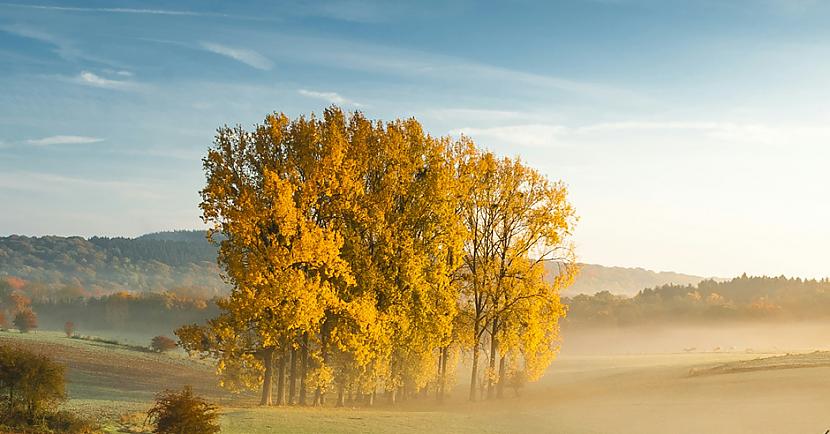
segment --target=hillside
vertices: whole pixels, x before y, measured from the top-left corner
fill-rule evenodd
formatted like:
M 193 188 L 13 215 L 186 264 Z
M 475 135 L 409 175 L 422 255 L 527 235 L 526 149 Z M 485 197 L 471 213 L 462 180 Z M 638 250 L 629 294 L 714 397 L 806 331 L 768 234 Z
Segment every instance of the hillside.
M 205 296 L 212 296 L 223 293 L 228 289 L 221 279 L 216 262 L 216 248 L 207 242 L 202 231 L 180 231 L 145 235 L 136 239 L 95 237 L 89 238 L 48 236 L 40 237 L 12 236 L 0 237 L 0 276 L 12 276 L 41 285 L 52 291 L 66 289 L 73 295 L 97 295 L 126 290 L 137 291 L 161 291 L 182 288 L 192 289 Z
M 139 291 L 159 291 L 187 288 L 209 297 L 226 292 L 228 287 L 220 278 L 216 260 L 216 248 L 207 242 L 203 231 L 169 231 L 148 234 L 133 238 L 116 238 L 94 237 L 90 238 L 49 236 L 41 237 L 12 236 L 0 237 L 0 276 L 12 276 L 43 285 L 54 291 L 70 286 L 75 293 L 79 287 L 87 294 L 98 295 L 124 290 Z M 670 272 L 657 272 L 639 268 L 610 267 L 592 264 L 582 264 L 581 272 L 573 286 L 564 291 L 564 295 L 591 294 L 601 291 L 608 291 L 614 294 L 633 295 L 643 289 L 669 284 L 696 285 L 703 277 Z
M 592 294 L 602 291 L 607 291 L 613 294 L 632 296 L 642 289 L 672 284 L 679 285 L 696 285 L 705 278 L 703 277 L 671 272 L 659 272 L 638 268 L 612 267 L 593 264 L 580 264 L 581 270 L 573 285 L 565 290 L 563 295 Z

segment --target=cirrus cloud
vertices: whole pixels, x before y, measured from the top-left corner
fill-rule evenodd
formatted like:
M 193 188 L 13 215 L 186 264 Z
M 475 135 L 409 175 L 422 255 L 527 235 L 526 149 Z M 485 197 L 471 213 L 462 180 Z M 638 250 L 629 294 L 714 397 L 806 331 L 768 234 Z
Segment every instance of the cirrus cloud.
M 26 143 L 37 146 L 63 145 L 64 144 L 84 144 L 95 143 L 103 141 L 104 139 L 95 137 L 68 135 L 57 135 L 55 136 L 51 136 L 38 139 L 30 139 L 26 141 Z
M 335 105 L 361 107 L 361 104 L 346 98 L 335 92 L 323 92 L 304 89 L 298 89 L 298 94 L 311 98 L 323 100 Z
M 79 74 L 70 80 L 73 82 L 87 86 L 116 90 L 135 90 L 138 86 L 135 82 L 129 81 L 108 79 L 89 71 L 83 71 Z
M 200 45 L 207 51 L 227 57 L 240 62 L 257 69 L 264 70 L 270 70 L 274 67 L 270 59 L 255 51 L 248 49 L 231 47 L 214 43 L 204 42 Z

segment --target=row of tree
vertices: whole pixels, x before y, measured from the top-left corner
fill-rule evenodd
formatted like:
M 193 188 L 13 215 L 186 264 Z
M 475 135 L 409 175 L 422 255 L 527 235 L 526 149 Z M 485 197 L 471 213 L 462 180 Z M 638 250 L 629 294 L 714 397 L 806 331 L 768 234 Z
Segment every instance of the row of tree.
M 611 294 L 608 290 L 591 295 L 578 295 L 565 300 L 569 308 L 568 327 L 597 327 L 676 323 L 707 323 L 729 321 L 781 321 L 826 320 L 830 317 L 830 279 L 819 280 L 782 277 L 750 276 L 744 275 L 725 281 L 705 280 L 695 285 L 666 285 L 642 290 L 632 297 Z
M 188 325 L 176 331 L 185 350 L 217 358 L 223 385 L 234 389 L 262 387 L 262 405 L 272 404 L 272 383 L 276 380 L 276 403 L 322 404 L 328 392 L 336 390 L 339 405 L 349 396 L 372 402 L 378 390 L 392 400 L 433 392 L 440 401 L 445 396 L 462 355 L 468 355 L 471 365 L 469 398 L 500 396 L 508 379 L 540 377 L 557 351 L 559 319 L 566 313 L 557 294 L 571 282 L 576 269 L 569 237 L 576 219 L 563 184 L 551 181 L 516 158 L 501 158 L 481 149 L 468 139 L 431 138 L 414 119 L 382 123 L 332 107 L 321 117 L 290 119 L 282 114 L 270 115 L 250 132 L 240 127 L 220 129 L 203 163 L 208 183 L 201 192 L 203 217 L 219 247 L 219 263 L 233 291 L 218 303 L 222 313 L 204 325 Z M 545 262 L 558 263 L 556 276 L 545 280 Z

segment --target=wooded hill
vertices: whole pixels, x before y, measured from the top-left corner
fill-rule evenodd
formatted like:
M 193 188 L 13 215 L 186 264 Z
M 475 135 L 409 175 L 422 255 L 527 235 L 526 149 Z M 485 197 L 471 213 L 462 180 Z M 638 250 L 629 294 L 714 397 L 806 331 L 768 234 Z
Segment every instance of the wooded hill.
M 611 267 L 593 264 L 580 264 L 580 271 L 572 285 L 563 291 L 563 295 L 592 294 L 603 291 L 618 295 L 634 296 L 641 290 L 670 284 L 677 285 L 695 285 L 704 280 L 704 277 L 672 272 L 660 272 L 639 268 Z
M 12 236 L 0 237 L 0 276 L 11 276 L 23 279 L 50 292 L 65 291 L 77 295 L 101 295 L 122 291 L 146 292 L 181 291 L 207 298 L 228 293 L 229 288 L 220 277 L 216 261 L 216 247 L 207 242 L 204 231 L 192 230 L 150 233 L 134 238 L 94 237 L 90 238 L 49 236 L 41 237 Z M 669 284 L 694 285 L 702 281 L 703 277 L 670 272 L 657 272 L 640 268 L 609 267 L 595 264 L 580 264 L 580 272 L 574 284 L 566 289 L 563 295 L 592 294 L 602 291 L 608 291 L 613 294 L 634 296 L 640 290 Z
M 216 248 L 208 243 L 202 231 L 175 231 L 149 234 L 137 238 L 71 237 L 46 236 L 42 237 L 30 237 L 14 235 L 0 238 L 0 276 L 9 276 L 22 279 L 30 283 L 29 292 L 36 297 L 39 289 L 51 293 L 63 291 L 70 297 L 108 294 L 120 291 L 155 292 L 174 290 L 184 290 L 207 298 L 226 293 L 229 289 L 221 279 L 216 260 Z
M 817 280 L 785 277 L 748 276 L 744 275 L 725 281 L 705 280 L 696 285 L 668 285 L 642 290 L 632 297 L 615 295 L 605 291 L 592 295 L 577 295 L 563 300 L 569 307 L 567 323 L 574 326 L 619 326 L 653 324 L 712 323 L 731 321 L 790 321 L 823 320 L 830 318 L 830 279 Z

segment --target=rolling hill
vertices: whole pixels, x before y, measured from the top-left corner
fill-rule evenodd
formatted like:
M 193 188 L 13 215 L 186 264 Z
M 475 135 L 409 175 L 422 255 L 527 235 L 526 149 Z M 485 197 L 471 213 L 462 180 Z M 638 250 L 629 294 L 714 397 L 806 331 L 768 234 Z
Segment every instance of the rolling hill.
M 706 278 L 704 277 L 664 271 L 660 272 L 639 268 L 612 267 L 594 264 L 580 264 L 580 272 L 573 285 L 566 289 L 562 294 L 566 295 L 591 294 L 602 291 L 607 291 L 613 294 L 631 296 L 643 289 L 656 287 L 669 284 L 682 285 L 695 285 Z
M 124 290 L 139 291 L 159 291 L 181 288 L 194 289 L 207 296 L 221 295 L 229 289 L 220 277 L 216 261 L 216 248 L 207 242 L 203 231 L 170 231 L 147 234 L 136 238 L 116 238 L 94 237 L 90 238 L 49 236 L 41 237 L 30 237 L 15 235 L 0 238 L 0 276 L 12 276 L 58 289 L 65 286 L 81 287 L 88 293 L 101 294 Z M 668 284 L 693 285 L 701 281 L 703 277 L 670 272 L 657 272 L 640 268 L 611 267 L 593 264 L 581 264 L 581 272 L 572 286 L 565 291 L 563 295 L 591 294 L 606 290 L 614 294 L 633 295 L 642 289 Z

